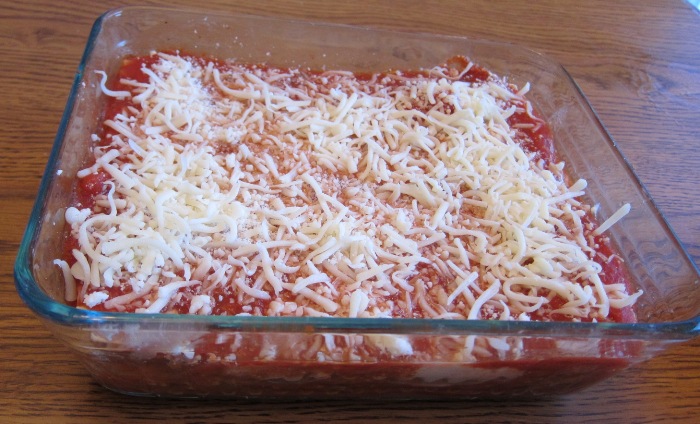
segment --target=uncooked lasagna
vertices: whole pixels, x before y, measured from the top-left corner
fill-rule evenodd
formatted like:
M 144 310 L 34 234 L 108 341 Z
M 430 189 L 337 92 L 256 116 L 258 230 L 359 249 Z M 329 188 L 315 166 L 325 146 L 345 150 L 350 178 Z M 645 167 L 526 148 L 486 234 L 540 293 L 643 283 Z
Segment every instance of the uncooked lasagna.
M 622 262 L 604 232 L 629 210 L 629 204 L 598 226 L 593 206 L 585 203 L 586 180 L 569 177 L 556 154 L 552 133 L 525 97 L 530 86 L 518 87 L 461 57 L 431 69 L 361 73 L 338 70 L 291 69 L 170 52 L 128 58 L 113 78 L 101 72 L 101 91 L 110 98 L 101 132 L 94 135 L 90 160 L 77 175 L 74 202 L 65 212 L 67 231 L 65 255 L 54 262 L 64 271 L 66 299 L 81 308 L 120 312 L 253 316 L 467 319 L 562 321 L 633 321 L 630 307 L 642 292 L 631 293 Z

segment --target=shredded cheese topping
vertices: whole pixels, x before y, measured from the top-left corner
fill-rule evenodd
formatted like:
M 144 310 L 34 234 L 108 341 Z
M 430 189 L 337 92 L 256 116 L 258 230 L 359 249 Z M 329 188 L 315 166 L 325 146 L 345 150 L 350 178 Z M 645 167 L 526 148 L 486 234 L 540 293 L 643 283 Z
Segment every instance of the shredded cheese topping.
M 81 305 L 119 311 L 286 316 L 401 317 L 458 319 L 547 320 L 554 314 L 566 314 L 574 320 L 605 320 L 612 309 L 631 305 L 641 293 L 627 294 L 623 284 L 603 284 L 592 243 L 581 220 L 588 208 L 579 201 L 587 184 L 582 179 L 567 187 L 562 164 L 551 164 L 525 149 L 507 119 L 527 103 L 520 92 L 492 74 L 486 81 L 466 82 L 459 79 L 469 70 L 440 67 L 412 76 L 398 72 L 361 77 L 343 71 L 311 72 L 215 62 L 160 52 L 153 64 L 142 68 L 146 81 L 121 80 L 126 90 L 107 90 L 104 72 L 101 85 L 104 94 L 131 101 L 124 110 L 104 122 L 107 132 L 94 150 L 95 164 L 77 174 L 81 177 L 104 171 L 111 178 L 91 209 L 68 208 L 65 216 L 80 247 L 72 251 L 72 266 L 58 260 L 67 284 L 80 287 L 67 293 Z M 399 351 L 411 350 L 395 341 L 385 349 Z

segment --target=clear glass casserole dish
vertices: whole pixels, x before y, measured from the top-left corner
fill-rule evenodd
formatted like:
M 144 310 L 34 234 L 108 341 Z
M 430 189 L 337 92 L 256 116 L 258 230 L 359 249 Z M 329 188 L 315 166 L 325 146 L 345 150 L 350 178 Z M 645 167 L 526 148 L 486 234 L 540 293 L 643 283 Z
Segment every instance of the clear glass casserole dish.
M 90 35 L 16 261 L 15 276 L 18 294 L 60 340 L 73 350 L 98 382 L 113 390 L 134 395 L 333 398 L 465 398 L 561 394 L 578 390 L 653 356 L 672 343 L 690 339 L 700 332 L 700 279 L 698 272 L 567 72 L 548 58 L 514 45 L 441 36 L 404 33 L 245 16 L 230 16 L 137 7 L 110 11 L 97 20 Z M 588 202 L 599 205 L 600 216 L 611 216 L 623 203 L 631 203 L 631 212 L 608 232 L 626 263 L 634 287 L 645 291 L 635 306 L 638 324 L 409 319 L 247 317 L 111 313 L 79 309 L 66 305 L 61 271 L 52 261 L 63 256 L 64 212 L 70 204 L 76 173 L 82 169 L 93 133 L 99 132 L 106 99 L 100 90 L 98 69 L 114 75 L 125 56 L 179 49 L 192 53 L 285 67 L 333 68 L 360 72 L 432 67 L 456 55 L 467 56 L 485 68 L 520 86 L 531 83 L 528 98 L 553 130 L 558 155 L 566 162 L 569 174 L 588 180 Z M 314 346 L 324 343 L 349 346 L 364 339 L 383 340 L 384 345 L 399 343 L 445 345 L 444 354 L 422 357 L 384 355 L 373 359 L 320 360 L 314 353 Z M 454 354 L 453 346 L 477 345 L 496 353 L 489 359 L 469 360 Z M 208 357 L 206 351 L 224 351 L 234 344 L 241 350 L 239 355 Z

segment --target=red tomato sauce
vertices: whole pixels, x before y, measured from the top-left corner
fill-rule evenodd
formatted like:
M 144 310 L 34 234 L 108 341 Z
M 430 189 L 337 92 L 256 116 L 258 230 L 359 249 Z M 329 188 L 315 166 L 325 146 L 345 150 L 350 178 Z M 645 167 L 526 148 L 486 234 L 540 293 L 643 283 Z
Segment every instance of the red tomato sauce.
M 120 354 L 88 359 L 92 373 L 100 383 L 115 391 L 139 395 L 236 397 L 274 399 L 366 399 L 377 401 L 408 399 L 462 400 L 475 399 L 527 399 L 545 396 L 559 396 L 580 390 L 607 378 L 627 367 L 627 360 L 621 359 L 567 358 L 472 364 L 446 363 L 436 365 L 394 362 L 357 363 L 286 362 L 282 361 L 234 362 L 201 362 L 193 367 L 192 361 L 174 361 L 170 358 L 162 357 L 139 361 Z M 431 381 L 420 377 L 421 372 L 428 375 L 432 370 L 445 377 Z M 489 372 L 496 377 L 488 379 Z

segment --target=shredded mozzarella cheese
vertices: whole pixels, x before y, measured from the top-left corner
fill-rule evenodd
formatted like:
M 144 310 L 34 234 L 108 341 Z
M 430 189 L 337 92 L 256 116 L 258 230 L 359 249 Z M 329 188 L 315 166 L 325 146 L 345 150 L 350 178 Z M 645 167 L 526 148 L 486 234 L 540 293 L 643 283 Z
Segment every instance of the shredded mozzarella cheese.
M 151 313 L 179 310 L 194 314 L 209 314 L 225 310 L 220 304 L 234 298 L 241 314 L 277 314 L 299 316 L 489 318 L 509 320 L 549 319 L 538 312 L 556 296 L 564 301 L 558 311 L 577 318 L 606 319 L 611 307 L 628 306 L 640 295 L 601 286 L 594 248 L 583 236 L 581 197 L 587 185 L 584 179 L 567 186 L 560 164 L 551 166 L 523 147 L 508 120 L 518 107 L 531 108 L 522 97 L 529 85 L 519 92 L 495 76 L 473 83 L 459 80 L 466 71 L 437 68 L 412 78 L 380 73 L 368 79 L 337 71 L 317 73 L 236 64 L 216 65 L 192 58 L 160 53 L 152 65 L 141 68 L 148 81 L 121 80 L 128 91 L 109 91 L 104 72 L 100 86 L 106 95 L 131 99 L 132 105 L 105 122 L 108 148 L 95 148 L 95 164 L 77 174 L 82 178 L 101 169 L 111 177 L 109 193 L 98 196 L 93 210 L 69 208 L 65 216 L 82 248 L 74 251 L 74 267 L 58 261 L 66 277 L 67 295 L 88 307 L 100 304 L 122 311 L 130 303 L 133 310 Z M 374 343 L 391 352 L 409 353 L 410 344 L 377 338 Z M 628 204 L 595 231 L 598 235 L 629 211 Z M 269 308 L 255 307 L 255 302 L 271 302 Z M 75 280 L 81 282 L 82 292 L 75 294 Z M 109 300 L 104 288 L 117 290 Z

